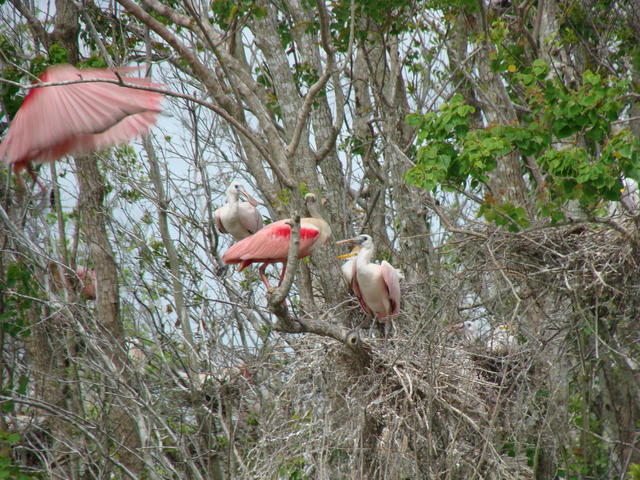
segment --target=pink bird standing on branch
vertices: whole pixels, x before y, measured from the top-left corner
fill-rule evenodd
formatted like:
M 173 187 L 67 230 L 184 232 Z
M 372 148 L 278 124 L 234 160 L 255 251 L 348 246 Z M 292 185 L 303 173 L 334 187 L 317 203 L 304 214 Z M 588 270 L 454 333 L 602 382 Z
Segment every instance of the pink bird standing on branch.
M 215 211 L 215 220 L 216 226 L 221 233 L 230 233 L 235 240 L 241 240 L 255 233 L 263 227 L 263 221 L 262 217 L 256 208 L 260 203 L 245 191 L 244 186 L 234 182 L 227 189 L 226 193 L 227 199 L 227 203 Z M 242 194 L 247 200 L 247 202 L 240 202 L 239 198 Z
M 261 263 L 259 270 L 260 275 L 266 287 L 270 292 L 271 287 L 266 276 L 265 270 L 268 265 L 274 263 L 284 263 L 280 278 L 280 284 L 284 277 L 289 249 L 291 233 L 291 218 L 271 223 L 250 236 L 231 246 L 224 254 L 222 258 L 226 264 L 240 264 L 238 271 L 242 270 L 252 263 Z M 329 225 L 321 216 L 317 207 L 315 195 L 308 193 L 305 197 L 305 202 L 312 218 L 302 218 L 300 224 L 300 238 L 298 259 L 308 256 L 317 247 L 326 243 L 331 234 L 331 229 Z
M 95 270 L 78 264 L 75 273 L 75 277 L 77 277 L 77 282 L 74 282 L 74 274 L 69 270 L 65 270 L 66 267 L 63 267 L 51 262 L 49 267 L 53 280 L 54 290 L 58 291 L 64 287 L 69 288 L 74 288 L 74 284 L 77 285 L 77 291 L 82 298 L 89 300 L 95 300 L 97 291 L 97 283 Z
M 357 255 L 351 266 L 352 270 L 348 278 L 351 282 L 351 286 L 364 312 L 370 317 L 374 317 L 381 323 L 387 322 L 390 318 L 399 314 L 401 297 L 400 281 L 401 275 L 396 269 L 387 262 L 383 260 L 380 265 L 372 263 L 375 253 L 375 246 L 371 236 L 363 234 L 356 237 L 336 242 L 338 244 L 350 244 L 361 248 L 352 250 L 351 254 L 340 256 L 346 258 L 353 255 Z
M 157 92 L 129 87 L 124 84 L 150 88 L 162 87 L 146 79 L 127 76 L 136 67 L 123 67 L 112 69 L 79 69 L 69 65 L 55 65 L 48 68 L 38 79 L 45 83 L 81 82 L 32 88 L 15 116 L 3 141 L 0 145 L 0 159 L 13 168 L 19 183 L 23 183 L 18 174 L 25 168 L 39 184 L 30 164 L 54 161 L 66 155 L 89 153 L 128 142 L 135 137 L 144 135 L 156 123 L 164 96 Z

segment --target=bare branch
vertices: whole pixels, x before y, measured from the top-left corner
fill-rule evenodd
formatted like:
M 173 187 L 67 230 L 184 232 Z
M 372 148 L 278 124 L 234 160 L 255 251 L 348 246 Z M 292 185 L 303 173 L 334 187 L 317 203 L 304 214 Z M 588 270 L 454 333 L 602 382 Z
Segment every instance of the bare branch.
M 280 285 L 269 294 L 269 304 L 272 311 L 274 306 L 282 303 L 288 294 L 297 271 L 298 263 L 298 258 L 300 239 L 300 215 L 296 214 L 288 224 L 291 226 L 290 241 L 287 259 L 286 263 L 283 268 L 285 268 L 285 275 Z

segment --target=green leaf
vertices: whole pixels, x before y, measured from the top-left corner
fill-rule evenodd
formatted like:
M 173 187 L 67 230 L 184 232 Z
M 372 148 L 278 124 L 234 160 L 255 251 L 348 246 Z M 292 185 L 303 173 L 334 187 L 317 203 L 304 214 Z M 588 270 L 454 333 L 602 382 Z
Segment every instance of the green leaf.
M 538 59 L 532 63 L 532 69 L 531 67 L 532 72 L 536 77 L 541 78 L 545 77 L 547 74 L 549 70 L 547 63 L 542 60 Z

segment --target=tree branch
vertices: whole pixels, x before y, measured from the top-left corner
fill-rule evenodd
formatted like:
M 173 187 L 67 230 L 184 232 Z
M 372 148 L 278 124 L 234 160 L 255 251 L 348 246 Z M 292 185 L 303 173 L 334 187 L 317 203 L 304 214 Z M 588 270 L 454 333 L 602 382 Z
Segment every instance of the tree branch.
M 331 74 L 330 68 L 326 68 L 323 74 L 318 81 L 313 84 L 309 89 L 305 98 L 302 108 L 299 113 L 293 135 L 290 143 L 285 148 L 286 157 L 291 157 L 297 148 L 304 128 L 307 123 L 308 115 L 315 97 L 324 86 L 328 80 Z
M 194 50 L 185 45 L 160 22 L 153 17 L 144 9 L 130 0 L 117 0 L 131 14 L 165 40 L 169 45 L 173 47 L 189 66 L 196 77 L 202 81 L 210 95 L 215 98 L 219 97 L 219 85 L 214 80 L 208 67 L 199 60 Z M 275 161 L 272 154 L 268 152 L 266 143 L 258 143 L 258 136 L 254 134 L 249 134 L 249 130 L 245 127 L 240 128 L 240 122 L 224 109 L 202 101 L 196 103 L 204 104 L 220 115 L 242 133 L 257 149 L 276 174 L 278 178 L 284 185 L 293 186 L 290 178 Z M 254 114 L 260 118 L 273 150 L 280 144 L 279 138 L 272 123 L 265 119 L 266 113 L 263 105 L 254 104 Z M 241 68 L 234 66 L 233 71 L 247 88 L 242 88 L 242 93 L 248 98 L 262 91 L 260 86 L 245 72 Z M 235 59 L 218 49 L 215 53 L 231 65 L 235 65 Z M 155 10 L 156 2 L 145 0 L 145 5 Z M 236 108 L 242 108 L 242 105 L 236 105 Z M 206 21 L 201 25 L 207 25 Z
M 280 285 L 269 294 L 269 305 L 271 309 L 275 314 L 274 307 L 283 303 L 290 290 L 298 265 L 298 258 L 300 238 L 300 214 L 295 214 L 293 221 L 287 222 L 291 227 L 290 242 L 287 260 L 285 267 L 285 275 Z

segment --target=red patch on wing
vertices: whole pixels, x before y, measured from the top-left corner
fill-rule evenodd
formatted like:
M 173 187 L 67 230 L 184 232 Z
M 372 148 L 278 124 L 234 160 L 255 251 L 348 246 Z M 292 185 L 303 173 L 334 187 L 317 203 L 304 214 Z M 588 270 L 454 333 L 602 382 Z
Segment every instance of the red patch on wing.
M 272 234 L 277 237 L 290 238 L 291 226 L 284 224 L 273 228 Z M 301 227 L 300 232 L 300 236 L 301 240 L 307 240 L 315 238 L 319 235 L 319 231 L 315 228 Z
M 282 237 L 289 238 L 290 236 L 291 228 L 289 225 L 283 224 L 284 225 L 279 225 L 273 228 L 272 234 L 277 237 Z
M 44 89 L 40 88 L 32 88 L 28 92 L 23 101 L 21 108 L 29 102 L 38 94 Z M 41 82 L 45 83 L 49 82 L 49 76 L 46 71 L 38 77 Z M 40 82 L 33 82 L 34 86 Z
M 302 227 L 300 231 L 300 237 L 302 240 L 306 240 L 316 238 L 321 233 L 315 228 L 308 228 Z

